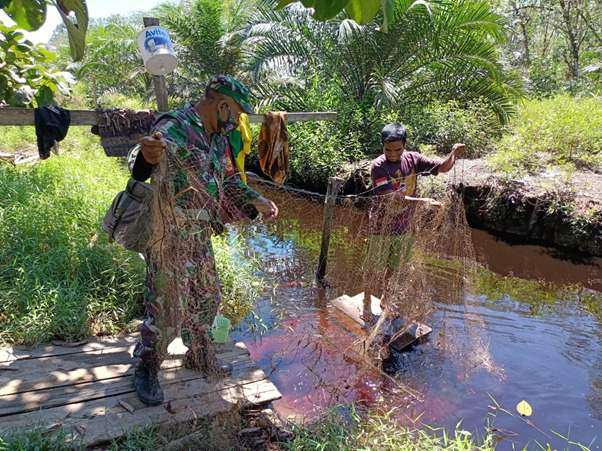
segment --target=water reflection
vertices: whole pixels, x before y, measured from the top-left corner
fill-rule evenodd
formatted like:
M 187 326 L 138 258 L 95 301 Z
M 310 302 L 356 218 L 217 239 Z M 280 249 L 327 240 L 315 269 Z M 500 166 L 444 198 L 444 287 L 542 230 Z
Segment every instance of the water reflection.
M 304 214 L 290 219 L 288 231 L 263 225 L 244 226 L 240 231 L 248 246 L 263 263 L 266 275 L 278 283 L 272 302 L 262 302 L 256 310 L 268 327 L 268 333 L 260 339 L 242 330 L 233 335 L 246 343 L 254 360 L 263 368 L 284 396 L 273 407 L 283 416 L 310 417 L 323 409 L 341 403 L 356 402 L 368 408 L 399 408 L 401 421 L 412 422 L 417 418 L 430 425 L 453 427 L 461 420 L 464 429 L 482 434 L 488 420 L 507 437 L 505 444 L 515 443 L 520 446 L 537 441 L 565 448 L 566 441 L 554 434 L 570 435 L 572 440 L 588 443 L 602 430 L 602 351 L 600 315 L 594 316 L 596 299 L 589 308 L 583 301 L 584 292 L 573 287 L 564 291 L 556 286 L 495 275 L 482 270 L 469 285 L 457 282 L 451 290 L 449 280 L 462 277 L 445 265 L 432 264 L 436 311 L 428 320 L 434 331 L 429 340 L 404 353 L 393 354 L 397 372 L 391 377 L 372 368 L 350 351 L 360 331 L 354 322 L 326 302 L 341 287 L 334 287 L 330 292 L 318 291 L 313 284 L 319 241 L 319 230 L 315 229 L 316 220 Z M 564 261 L 550 263 L 549 255 L 529 247 L 528 259 L 523 248 L 507 246 L 475 231 L 481 258 L 495 267 L 496 256 L 503 247 L 508 270 L 497 268 L 502 274 L 533 278 L 545 273 L 546 263 L 554 268 L 554 279 L 596 287 L 595 267 L 580 267 Z M 531 405 L 535 414 L 526 421 L 516 413 L 515 407 L 524 397 Z M 357 286 L 345 287 L 350 294 L 362 290 L 359 280 Z

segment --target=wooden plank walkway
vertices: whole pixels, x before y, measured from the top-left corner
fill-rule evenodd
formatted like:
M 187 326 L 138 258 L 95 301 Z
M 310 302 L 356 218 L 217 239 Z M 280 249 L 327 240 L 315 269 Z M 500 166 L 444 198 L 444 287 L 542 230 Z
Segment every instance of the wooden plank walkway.
M 136 360 L 131 356 L 138 334 L 90 342 L 78 347 L 46 345 L 30 349 L 0 348 L 0 436 L 32 428 L 62 428 L 69 437 L 88 446 L 94 445 L 123 436 L 127 431 L 137 426 L 175 424 L 228 411 L 235 405 L 263 404 L 279 398 L 281 394 L 249 357 L 249 353 L 243 343 L 229 343 L 216 346 L 219 357 L 233 364 L 234 369 L 231 377 L 216 381 L 208 380 L 202 373 L 182 368 L 181 359 L 186 349 L 178 338 L 169 347 L 170 356 L 163 362 L 160 378 L 166 401 L 160 406 L 149 407 L 138 400 L 133 384 L 132 374 Z

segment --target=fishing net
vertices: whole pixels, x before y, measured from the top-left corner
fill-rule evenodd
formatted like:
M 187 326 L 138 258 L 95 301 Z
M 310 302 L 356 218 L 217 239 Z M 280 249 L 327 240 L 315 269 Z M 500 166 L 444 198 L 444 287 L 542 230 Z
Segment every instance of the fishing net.
M 400 220 L 400 211 L 406 207 L 394 194 L 378 196 L 369 188 L 360 195 L 342 195 L 337 193 L 330 199 L 334 204 L 330 229 L 330 242 L 323 289 L 317 284 L 317 306 L 332 310 L 331 300 L 347 296 L 345 303 L 360 296 L 367 291 L 380 302 L 382 312 L 373 326 L 364 328 L 346 325 L 335 334 L 320 326 L 297 332 L 282 352 L 298 354 L 301 346 L 305 368 L 314 375 L 316 387 L 330 401 L 322 400 L 325 405 L 350 399 L 345 389 L 356 385 L 376 371 L 384 378 L 383 365 L 390 357 L 390 347 L 416 334 L 418 325 L 430 325 L 434 330 L 429 337 L 436 347 L 461 362 L 464 375 L 476 368 L 498 371 L 493 366 L 484 336 L 485 324 L 475 308 L 471 307 L 471 280 L 479 270 L 461 195 L 451 188 L 462 177 L 461 168 L 448 176 L 448 186 L 438 187 L 441 207 L 422 203 L 411 206 L 408 225 L 402 235 L 390 237 L 390 224 Z M 286 247 L 296 246 L 295 260 L 289 257 L 269 259 L 268 273 L 290 284 L 311 284 L 315 277 L 324 226 L 326 197 L 291 187 L 282 187 L 260 178 L 249 176 L 250 184 L 255 190 L 276 202 L 280 211 L 279 218 L 265 226 L 255 227 L 251 233 L 268 235 Z M 453 321 L 446 321 L 445 314 L 433 323 L 433 314 L 443 305 L 453 305 Z M 418 391 L 396 380 L 386 379 L 388 383 L 414 398 L 420 397 Z M 339 369 L 320 372 L 317 361 L 327 359 L 329 367 L 339 363 Z M 338 350 L 345 358 L 339 361 L 326 353 L 325 348 Z M 338 377 L 329 381 L 325 374 L 334 372 Z M 387 265 L 393 252 L 396 265 Z M 300 265 L 305 269 L 300 277 L 298 270 Z M 291 281 L 291 274 L 302 281 Z M 396 266 L 387 271 L 386 266 Z
M 204 167 L 212 162 L 198 161 L 198 152 L 194 146 L 179 148 L 177 156 L 167 151 L 164 161 L 157 165 L 151 179 L 152 195 L 148 196 L 143 210 L 148 212 L 138 220 L 148 221 L 149 232 L 142 247 L 146 248 L 147 274 L 145 297 L 147 316 L 142 329 L 142 345 L 146 348 L 139 354 L 143 358 L 165 357 L 168 344 L 180 333 L 189 350 L 184 361 L 185 366 L 209 372 L 220 370 L 211 345 L 210 327 L 219 311 L 222 297 L 210 236 L 224 232 L 224 222 L 239 220 L 254 212 L 245 190 L 226 184 L 214 184 L 215 193 L 209 193 L 211 187 L 203 177 L 199 177 Z
M 460 306 L 456 314 L 464 316 L 460 327 L 448 328 L 443 319 L 429 338 L 441 349 L 454 354 L 463 362 L 466 372 L 478 367 L 493 367 L 483 336 L 483 322 L 477 312 L 471 309 L 468 295 L 471 273 L 478 270 L 461 196 L 450 188 L 444 189 L 439 208 L 421 202 L 411 207 L 408 226 L 402 235 L 390 237 L 389 226 L 399 220 L 401 210 L 408 207 L 394 195 L 376 196 L 370 188 L 360 195 L 332 194 L 329 202 L 333 203 L 329 250 L 324 282 L 319 287 L 314 284 L 325 216 L 325 196 L 286 186 L 281 186 L 248 173 L 249 186 L 278 205 L 280 217 L 268 224 L 253 223 L 239 227 L 252 241 L 267 236 L 283 245 L 296 247 L 295 253 L 261 257 L 267 262 L 263 271 L 276 282 L 311 284 L 315 290 L 318 308 L 327 310 L 330 300 L 346 295 L 352 297 L 367 291 L 381 301 L 382 314 L 371 328 L 348 327 L 343 335 L 305 327 L 286 347 L 305 348 L 304 366 L 314 375 L 324 402 L 350 400 L 345 391 L 368 375 L 382 372 L 383 362 L 389 358 L 390 347 L 418 324 L 430 325 L 433 313 L 443 304 Z M 211 350 L 208 327 L 219 310 L 221 292 L 210 243 L 211 234 L 224 232 L 220 218 L 226 222 L 236 222 L 254 214 L 250 199 L 226 184 L 215 193 L 210 193 L 205 182 L 198 178 L 198 162 L 168 156 L 156 169 L 152 176 L 153 195 L 149 204 L 151 232 L 148 255 L 149 262 L 147 308 L 154 318 L 148 325 L 151 332 L 157 335 L 157 350 L 163 355 L 167 345 L 180 331 L 185 342 L 192 350 L 192 366 L 207 370 L 218 367 Z M 419 392 L 396 379 L 387 379 L 392 386 L 414 398 L 419 397 Z M 325 364 L 339 365 L 337 380 L 329 380 L 319 369 Z M 394 247 L 397 260 L 393 266 L 386 263 L 391 257 L 390 245 Z M 342 359 L 325 358 L 334 349 Z

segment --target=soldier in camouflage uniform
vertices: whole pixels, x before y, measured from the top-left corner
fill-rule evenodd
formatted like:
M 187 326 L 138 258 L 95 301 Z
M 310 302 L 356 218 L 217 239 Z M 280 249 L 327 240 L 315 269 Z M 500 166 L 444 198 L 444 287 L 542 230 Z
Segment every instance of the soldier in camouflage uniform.
M 162 232 L 170 238 L 159 245 L 152 245 L 147 255 L 147 273 L 144 296 L 147 314 L 141 330 L 141 337 L 135 352 L 139 359 L 134 375 L 134 379 L 138 395 L 143 402 L 153 405 L 163 403 L 163 394 L 158 381 L 157 372 L 168 345 L 180 327 L 189 350 L 184 359 L 185 366 L 224 375 L 232 371 L 230 365 L 215 359 L 208 344 L 207 327 L 217 313 L 221 300 L 221 292 L 210 239 L 212 231 L 222 231 L 223 223 L 247 217 L 254 218 L 260 211 L 266 220 L 276 217 L 278 210 L 274 203 L 258 194 L 242 182 L 237 174 L 226 175 L 230 160 L 227 134 L 237 127 L 240 112 L 253 112 L 248 103 L 248 90 L 231 76 L 214 76 L 209 82 L 204 97 L 195 105 L 180 111 L 161 115 L 155 122 L 150 136 L 141 139 L 141 143 L 130 152 L 128 162 L 133 178 L 142 181 L 148 178 L 156 165 L 152 181 L 154 191 L 170 193 L 173 222 Z M 161 252 L 166 248 L 177 257 L 168 264 Z

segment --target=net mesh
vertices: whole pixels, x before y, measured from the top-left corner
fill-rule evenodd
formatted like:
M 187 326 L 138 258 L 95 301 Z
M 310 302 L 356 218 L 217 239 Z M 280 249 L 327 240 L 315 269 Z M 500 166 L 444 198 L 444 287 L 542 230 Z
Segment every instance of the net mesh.
M 454 342 L 455 332 L 436 331 L 438 345 L 462 357 L 467 369 L 483 366 L 493 369 L 483 334 L 484 324 L 478 313 L 470 310 L 470 275 L 479 269 L 461 195 L 448 187 L 445 195 L 439 199 L 441 206 L 434 207 L 425 202 L 413 205 L 406 231 L 389 247 L 390 224 L 400 220 L 399 200 L 392 194 L 377 197 L 371 189 L 360 195 L 336 195 L 330 230 L 330 243 L 325 278 L 324 302 L 344 295 L 355 296 L 368 291 L 381 301 L 382 312 L 377 322 L 354 342 L 348 344 L 348 350 L 371 366 L 379 368 L 388 356 L 389 345 L 405 334 L 415 323 L 428 324 L 438 302 L 460 306 L 464 316 L 462 338 Z M 254 177 L 249 177 L 253 188 L 276 202 L 280 211 L 279 218 L 268 226 L 266 234 L 307 247 L 314 260 L 307 267 L 306 279 L 313 278 L 318 265 L 317 254 L 324 222 L 326 196 L 288 187 L 278 187 L 268 181 Z M 386 270 L 387 262 L 392 253 L 397 255 L 394 269 Z M 378 221 L 370 213 L 370 209 L 379 211 Z M 275 274 L 285 275 L 286 270 L 281 267 Z M 459 170 L 453 177 L 462 177 Z M 299 231 L 311 231 L 305 235 Z
M 312 351 L 307 353 L 306 366 L 315 377 L 320 390 L 330 401 L 347 399 L 341 384 L 329 383 L 319 374 L 317 361 L 323 357 L 323 345 L 339 350 L 353 362 L 353 372 L 344 377 L 358 381 L 381 368 L 389 353 L 389 345 L 405 334 L 414 323 L 428 324 L 439 303 L 461 305 L 463 331 L 447 330 L 444 320 L 432 338 L 439 348 L 457 354 L 464 362 L 467 372 L 476 367 L 494 369 L 482 334 L 484 327 L 478 313 L 471 310 L 467 296 L 470 273 L 478 269 L 461 195 L 448 188 L 438 207 L 421 202 L 411 206 L 406 229 L 399 235 L 390 234 L 390 225 L 400 220 L 400 211 L 408 206 L 395 195 L 376 196 L 370 189 L 360 195 L 348 196 L 332 193 L 333 206 L 325 286 L 318 291 L 323 303 L 343 295 L 353 296 L 367 292 L 381 300 L 382 314 L 371 328 L 361 331 L 355 330 L 353 340 L 324 333 L 319 342 L 314 338 L 315 330 L 307 330 L 296 343 Z M 219 368 L 211 350 L 208 327 L 219 310 L 221 293 L 210 243 L 211 233 L 223 231 L 219 218 L 234 222 L 242 219 L 250 210 L 250 200 L 237 191 L 209 193 L 205 184 L 197 176 L 197 167 L 170 156 L 153 174 L 149 221 L 152 231 L 148 253 L 150 289 L 147 307 L 154 317 L 148 328 L 157 336 L 157 348 L 161 354 L 179 331 L 193 351 L 194 365 L 209 370 Z M 253 232 L 268 235 L 273 240 L 292 244 L 298 248 L 293 259 L 289 256 L 270 260 L 272 276 L 288 281 L 287 273 L 304 268 L 306 281 L 314 278 L 325 218 L 325 196 L 286 186 L 280 186 L 248 173 L 249 186 L 277 204 L 280 212 L 278 218 L 267 225 L 253 228 Z M 415 398 L 420 396 L 417 391 L 396 380 L 393 385 Z M 301 262 L 294 260 L 303 255 L 308 257 Z M 456 339 L 461 331 L 463 339 Z

